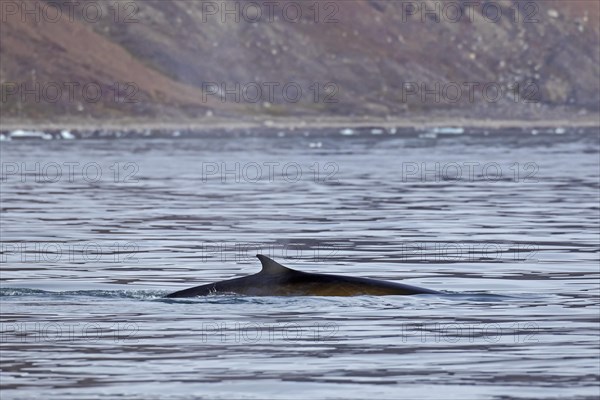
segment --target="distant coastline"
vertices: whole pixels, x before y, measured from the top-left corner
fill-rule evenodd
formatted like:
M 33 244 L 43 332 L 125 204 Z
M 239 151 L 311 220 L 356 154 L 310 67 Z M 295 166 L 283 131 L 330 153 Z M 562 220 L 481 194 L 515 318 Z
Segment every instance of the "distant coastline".
M 559 127 L 566 128 L 600 128 L 600 115 L 593 115 L 589 114 L 572 118 L 563 118 L 538 120 L 462 118 L 429 118 L 421 117 L 413 119 L 401 118 L 388 119 L 374 118 L 279 118 L 265 118 L 249 120 L 238 120 L 219 118 L 208 118 L 200 120 L 166 121 L 154 121 L 146 119 L 112 119 L 105 121 L 85 119 L 64 120 L 49 122 L 39 122 L 5 118 L 0 124 L 0 132 L 6 133 L 17 130 L 37 130 L 41 131 L 60 130 L 93 131 L 97 130 L 116 131 L 150 131 L 154 130 L 169 131 L 195 131 L 259 129 L 263 128 L 288 130 L 323 129 L 358 129 L 379 128 L 388 130 L 393 129 L 427 129 L 451 127 L 462 128 L 501 129 L 534 129 L 539 128 L 543 129 Z

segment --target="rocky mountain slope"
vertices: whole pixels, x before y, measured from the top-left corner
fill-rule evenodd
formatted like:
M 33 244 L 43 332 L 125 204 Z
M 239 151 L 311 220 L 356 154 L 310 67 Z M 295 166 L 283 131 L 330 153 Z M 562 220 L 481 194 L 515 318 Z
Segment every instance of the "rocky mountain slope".
M 205 121 L 217 118 L 235 121 L 286 118 L 342 118 L 409 119 L 419 117 L 544 120 L 556 117 L 571 119 L 596 117 L 600 101 L 600 3 L 595 0 L 491 1 L 386 1 L 372 0 L 304 1 L 280 0 L 273 2 L 177 0 L 173 1 L 79 0 L 76 6 L 67 1 L 2 1 L 0 35 L 0 81 L 2 92 L 1 114 L 2 120 L 43 122 L 112 120 L 177 121 Z

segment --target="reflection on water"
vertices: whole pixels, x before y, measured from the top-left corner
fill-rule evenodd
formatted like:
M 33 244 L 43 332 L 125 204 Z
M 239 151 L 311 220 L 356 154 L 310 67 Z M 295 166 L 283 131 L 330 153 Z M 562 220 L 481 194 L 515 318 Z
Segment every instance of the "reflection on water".
M 527 135 L 499 132 L 486 135 L 340 135 L 336 133 L 216 135 L 202 137 L 2 142 L 2 222 L 1 329 L 3 398 L 81 399 L 86 398 L 184 399 L 193 395 L 208 398 L 431 398 L 592 398 L 598 394 L 599 196 L 598 131 L 580 133 Z M 296 269 L 395 280 L 446 292 L 442 295 L 335 298 L 260 298 L 228 296 L 173 300 L 161 298 L 170 291 L 259 271 L 258 251 Z

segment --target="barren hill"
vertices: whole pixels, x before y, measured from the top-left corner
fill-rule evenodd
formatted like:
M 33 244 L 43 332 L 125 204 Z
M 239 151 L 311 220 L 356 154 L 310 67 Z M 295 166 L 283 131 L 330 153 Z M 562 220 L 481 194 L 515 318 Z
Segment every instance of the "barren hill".
M 494 1 L 288 1 L 149 1 L 79 0 L 77 7 L 65 1 L 2 1 L 0 37 L 0 82 L 2 86 L 1 117 L 6 121 L 86 121 L 133 118 L 159 122 L 183 120 L 203 121 L 212 118 L 251 120 L 271 118 L 360 118 L 366 115 L 374 118 L 451 117 L 540 120 L 556 117 L 575 119 L 596 114 L 600 103 L 600 3 L 594 0 Z

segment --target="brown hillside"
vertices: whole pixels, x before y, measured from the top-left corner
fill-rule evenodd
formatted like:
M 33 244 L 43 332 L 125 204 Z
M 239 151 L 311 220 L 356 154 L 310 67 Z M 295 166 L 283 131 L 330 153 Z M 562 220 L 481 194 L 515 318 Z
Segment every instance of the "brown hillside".
M 475 116 L 479 118 L 505 118 L 544 119 L 558 114 L 574 116 L 597 111 L 600 100 L 600 3 L 594 0 L 517 1 L 502 0 L 493 2 L 502 11 L 502 17 L 492 22 L 493 9 L 474 8 L 470 18 L 465 13 L 456 22 L 442 12 L 440 22 L 416 14 L 407 16 L 406 1 L 320 1 L 318 18 L 311 7 L 314 2 L 280 1 L 271 22 L 265 13 L 255 24 L 243 11 L 222 21 L 223 16 L 200 1 L 135 1 L 135 8 L 125 8 L 132 1 L 122 1 L 118 19 L 111 10 L 114 1 L 81 1 L 72 21 L 63 16 L 59 22 L 37 21 L 3 9 L 0 44 L 3 117 L 40 120 L 70 118 L 136 117 L 159 120 L 185 118 L 198 119 L 212 114 L 229 118 L 297 117 L 314 115 L 359 117 L 366 114 L 383 118 L 414 115 Z M 47 87 L 49 82 L 77 82 L 82 86 L 89 82 L 101 84 L 103 95 L 96 103 L 85 99 L 77 90 L 75 101 L 64 94 L 58 102 L 10 94 L 16 84 L 32 88 L 35 82 Z M 232 91 L 239 84 L 242 99 L 237 102 L 233 95 L 209 93 L 206 84 L 214 82 Z M 86 22 L 83 11 L 90 3 L 102 5 L 103 17 Z M 297 102 L 284 97 L 281 88 L 288 83 L 303 90 Z M 219 7 L 247 7 L 245 0 L 208 2 Z M 300 4 L 303 18 L 285 18 L 282 9 L 287 6 L 291 16 Z M 413 94 L 409 90 L 436 89 L 440 96 Z M 436 1 L 422 1 L 414 3 L 432 10 Z M 450 100 L 457 85 L 463 92 L 459 100 Z M 54 2 L 30 1 L 43 10 Z M 271 100 L 265 85 L 278 85 Z M 468 85 L 478 85 L 471 100 Z M 506 92 L 501 96 L 494 96 L 497 86 Z M 485 97 L 482 88 L 487 85 L 493 89 Z M 122 84 L 116 99 L 114 82 Z M 264 89 L 257 99 L 256 86 Z

